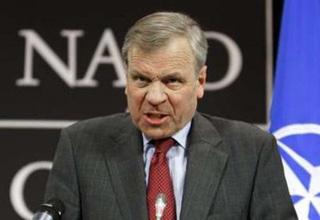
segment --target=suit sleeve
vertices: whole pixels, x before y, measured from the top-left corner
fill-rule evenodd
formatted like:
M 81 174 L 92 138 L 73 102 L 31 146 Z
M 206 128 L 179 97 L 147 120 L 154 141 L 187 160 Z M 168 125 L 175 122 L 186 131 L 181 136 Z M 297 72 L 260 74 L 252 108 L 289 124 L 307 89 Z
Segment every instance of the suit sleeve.
M 259 159 L 256 171 L 252 199 L 251 198 L 250 213 L 251 219 L 260 220 L 269 219 L 276 220 L 293 220 L 297 218 L 289 193 L 283 171 L 283 168 L 280 156 L 277 147 L 276 142 L 274 137 L 268 135 L 264 142 L 262 147 L 259 153 Z
M 45 196 L 46 201 L 52 198 L 56 198 L 61 200 L 65 207 L 65 211 L 62 216 L 62 220 L 76 220 L 81 219 L 80 209 L 79 194 L 78 184 L 77 177 L 77 172 L 74 154 L 73 147 L 69 136 L 66 130 L 62 130 L 60 138 L 55 155 L 52 169 L 49 175 Z

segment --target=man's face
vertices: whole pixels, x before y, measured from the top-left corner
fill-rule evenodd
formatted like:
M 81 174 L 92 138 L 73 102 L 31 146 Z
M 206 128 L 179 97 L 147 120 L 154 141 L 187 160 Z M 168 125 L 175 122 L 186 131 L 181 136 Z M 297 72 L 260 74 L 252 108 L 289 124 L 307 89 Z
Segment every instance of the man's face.
M 203 97 L 206 77 L 206 66 L 202 67 L 198 74 L 195 71 L 195 62 L 188 41 L 184 38 L 178 37 L 170 40 L 167 45 L 152 52 L 146 52 L 136 47 L 131 48 L 128 55 L 128 70 L 126 92 L 129 111 L 135 125 L 148 137 L 152 139 L 161 139 L 171 136 L 185 126 L 187 122 L 191 120 L 196 110 L 197 104 L 197 99 Z

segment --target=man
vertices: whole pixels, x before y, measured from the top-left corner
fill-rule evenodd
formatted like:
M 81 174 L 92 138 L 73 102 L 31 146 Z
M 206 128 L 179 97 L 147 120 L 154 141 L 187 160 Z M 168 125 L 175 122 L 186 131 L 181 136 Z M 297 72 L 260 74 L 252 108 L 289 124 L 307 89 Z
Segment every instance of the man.
M 274 138 L 270 135 L 248 124 L 214 117 L 196 112 L 197 100 L 203 97 L 206 78 L 206 69 L 207 41 L 198 24 L 188 16 L 178 13 L 162 12 L 149 15 L 137 21 L 127 33 L 123 47 L 123 57 L 127 65 L 127 85 L 125 91 L 127 98 L 129 113 L 119 114 L 84 121 L 62 130 L 52 169 L 47 186 L 46 199 L 57 197 L 67 206 L 62 218 L 67 220 L 80 219 L 137 219 L 190 220 L 213 219 L 277 219 L 281 220 L 297 219 L 288 192 Z

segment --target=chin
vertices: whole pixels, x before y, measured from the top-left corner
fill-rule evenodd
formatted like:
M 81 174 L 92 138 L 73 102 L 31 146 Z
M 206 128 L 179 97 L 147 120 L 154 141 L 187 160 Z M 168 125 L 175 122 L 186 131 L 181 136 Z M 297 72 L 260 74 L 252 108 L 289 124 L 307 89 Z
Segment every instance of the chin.
M 166 138 L 171 136 L 171 133 L 168 133 L 161 130 L 151 130 L 149 129 L 142 132 L 147 136 L 147 137 L 152 139 L 155 140 Z
M 162 139 L 168 137 L 166 135 L 151 133 L 145 133 L 145 135 L 149 138 L 153 140 L 157 140 Z

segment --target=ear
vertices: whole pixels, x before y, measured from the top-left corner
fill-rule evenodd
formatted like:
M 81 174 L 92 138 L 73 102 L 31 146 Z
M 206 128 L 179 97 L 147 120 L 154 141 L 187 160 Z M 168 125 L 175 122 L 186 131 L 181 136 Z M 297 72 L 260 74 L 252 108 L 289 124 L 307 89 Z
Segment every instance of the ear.
M 128 74 L 129 70 L 128 69 L 128 65 L 126 71 L 125 77 L 126 75 L 126 79 L 125 92 L 124 90 L 125 94 L 126 95 L 127 95 L 127 91 L 128 87 L 127 89 L 128 85 Z
M 205 64 L 200 70 L 198 76 L 197 82 L 198 82 L 197 94 L 197 98 L 199 99 L 203 97 L 204 95 L 205 86 L 206 82 L 207 71 L 207 67 Z

